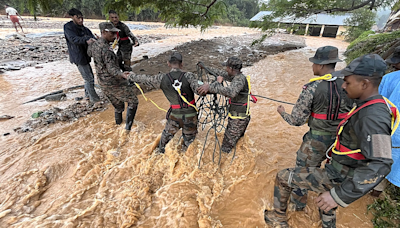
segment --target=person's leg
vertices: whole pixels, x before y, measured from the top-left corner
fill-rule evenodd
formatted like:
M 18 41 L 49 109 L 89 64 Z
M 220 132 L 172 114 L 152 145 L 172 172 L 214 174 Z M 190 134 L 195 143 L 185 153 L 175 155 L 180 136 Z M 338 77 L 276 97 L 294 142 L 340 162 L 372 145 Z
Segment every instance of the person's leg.
M 22 32 L 24 32 L 22 27 L 20 23 L 21 22 L 17 22 L 20 27 Z
M 104 86 L 102 86 L 101 90 L 102 88 L 103 93 L 114 107 L 115 121 L 117 125 L 120 125 L 122 122 L 122 114 L 125 108 L 125 106 L 124 102 L 116 97 L 114 93 L 114 89 L 112 88 L 108 88 Z
M 288 227 L 286 214 L 289 197 L 293 188 L 310 190 L 318 193 L 322 193 L 331 189 L 334 185 L 328 177 L 327 172 L 323 169 L 315 167 L 301 167 L 297 168 L 292 168 L 281 170 L 276 177 L 274 191 L 274 211 L 270 211 L 266 210 L 264 217 L 266 223 L 275 226 Z M 322 219 L 324 219 L 324 224 L 335 224 L 336 217 L 333 209 L 328 213 L 323 213 Z M 328 225 L 323 227 L 329 227 Z
M 131 64 L 132 46 L 132 45 L 121 46 L 122 59 L 123 63 L 124 71 L 132 71 Z
M 309 131 L 303 136 L 303 140 L 302 144 L 297 152 L 296 163 L 296 167 L 320 167 L 322 162 L 326 159 L 326 150 L 334 143 L 335 137 L 331 135 L 327 135 L 319 134 L 321 135 L 313 134 Z M 307 200 L 307 190 L 293 189 L 291 196 L 291 201 L 295 207 L 295 210 L 299 211 L 303 210 L 306 206 Z
M 225 131 L 223 140 L 221 148 L 222 151 L 229 154 L 234 147 L 239 139 L 243 136 L 250 121 L 250 117 L 248 117 L 244 119 L 233 119 L 229 118 L 228 121 L 227 127 Z
M 124 67 L 122 55 L 121 48 L 119 45 L 118 49 L 117 54 L 116 52 L 118 64 L 120 68 L 120 69 L 124 71 Z
M 184 142 L 182 146 L 182 150 L 185 151 L 194 140 L 196 136 L 198 131 L 197 128 L 198 119 L 197 114 L 196 116 L 190 117 L 184 117 L 183 120 L 183 125 L 182 134 L 184 141 Z
M 128 102 L 128 105 L 126 117 L 126 125 L 125 129 L 129 131 L 130 131 L 137 111 L 138 105 L 138 99 L 136 102 L 136 100 L 133 102 Z
M 83 79 L 84 79 L 85 83 L 84 88 L 85 86 L 85 97 L 89 97 L 91 102 L 96 102 L 100 101 L 100 99 L 95 90 L 94 85 L 94 77 L 92 69 L 90 65 L 88 64 L 86 65 L 77 65 L 78 69 L 81 74 Z
M 14 27 L 17 33 L 18 33 L 17 26 L 15 22 L 13 22 Z
M 183 125 L 183 120 L 170 115 L 168 119 L 164 130 L 163 130 L 159 145 L 158 147 L 161 153 L 164 153 L 166 144 L 172 139 L 177 132 Z

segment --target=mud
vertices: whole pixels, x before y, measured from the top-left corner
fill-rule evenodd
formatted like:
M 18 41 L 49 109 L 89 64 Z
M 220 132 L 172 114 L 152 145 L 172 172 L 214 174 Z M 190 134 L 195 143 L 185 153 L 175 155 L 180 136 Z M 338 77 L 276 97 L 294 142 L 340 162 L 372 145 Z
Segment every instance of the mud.
M 213 140 L 208 140 L 201 168 L 197 166 L 206 134 L 202 130 L 186 153 L 180 153 L 179 133 L 167 146 L 165 155 L 152 154 L 165 123 L 165 114 L 139 96 L 139 107 L 133 128 L 129 135 L 124 133 L 124 126 L 115 126 L 112 108 L 90 114 L 75 121 L 58 122 L 25 134 L 14 134 L 0 137 L 0 227 L 183 227 L 267 227 L 263 220 L 263 209 L 272 207 L 274 178 L 278 170 L 295 165 L 295 154 L 308 127 L 289 127 L 276 112 L 277 103 L 262 99 L 251 107 L 252 119 L 244 138 L 238 141 L 236 156 L 231 163 L 232 155 L 223 155 L 221 165 L 212 162 Z M 42 101 L 23 106 L 18 104 L 49 92 L 77 84 L 81 84 L 82 80 L 73 66 L 63 61 L 44 64 L 42 69 L 28 68 L 0 75 L 0 110 L 15 118 L 0 122 L 3 131 L 13 125 L 25 120 L 34 109 L 60 105 Z M 308 60 L 314 53 L 317 47 L 324 45 L 338 46 L 342 54 L 347 44 L 333 39 L 306 37 L 306 48 L 271 55 L 245 68 L 244 73 L 251 76 L 252 90 L 257 94 L 295 103 L 302 86 L 312 77 L 311 64 Z M 373 227 L 370 214 L 366 214 L 366 206 L 374 200 L 367 195 L 346 208 L 338 208 L 338 227 Z M 139 58 L 145 53 L 152 57 L 158 52 L 164 52 L 173 49 L 178 43 L 196 39 L 198 35 L 189 35 L 193 30 L 174 30 L 165 33 L 184 35 L 152 44 L 144 44 L 134 54 L 134 58 Z M 321 226 L 315 202 L 316 194 L 310 193 L 306 212 L 289 212 L 289 224 L 295 228 L 316 228 Z M 169 106 L 161 91 L 151 91 L 145 95 L 165 108 Z M 238 29 L 229 27 L 216 30 L 204 35 L 203 39 L 216 37 L 212 32 L 238 35 Z M 287 41 L 302 39 L 302 37 L 282 36 Z M 286 105 L 288 112 L 292 108 Z M 217 134 L 222 140 L 223 134 Z

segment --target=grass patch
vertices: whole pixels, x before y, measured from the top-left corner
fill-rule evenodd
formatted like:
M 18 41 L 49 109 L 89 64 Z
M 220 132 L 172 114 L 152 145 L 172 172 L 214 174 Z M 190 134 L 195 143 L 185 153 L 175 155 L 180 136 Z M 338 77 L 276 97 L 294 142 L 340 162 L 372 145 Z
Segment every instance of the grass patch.
M 385 191 L 385 199 L 376 199 L 374 203 L 368 206 L 368 210 L 375 216 L 372 220 L 373 224 L 375 228 L 400 228 L 400 188 L 399 188 L 392 184 L 390 184 Z

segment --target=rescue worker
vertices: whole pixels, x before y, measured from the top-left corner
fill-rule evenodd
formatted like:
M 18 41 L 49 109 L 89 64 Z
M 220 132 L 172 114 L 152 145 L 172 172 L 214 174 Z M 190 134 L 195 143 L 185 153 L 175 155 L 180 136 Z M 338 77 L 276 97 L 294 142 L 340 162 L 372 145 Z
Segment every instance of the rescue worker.
M 237 57 L 230 57 L 227 61 L 222 64 L 226 67 L 225 71 L 213 68 L 209 68 L 210 70 L 219 75 L 216 81 L 210 84 L 203 84 L 198 90 L 199 94 L 216 93 L 230 98 L 228 121 L 227 127 L 224 134 L 224 137 L 221 148 L 222 152 L 229 153 L 235 146 L 238 140 L 243 136 L 250 121 L 249 103 L 250 99 L 250 80 L 241 72 L 242 66 L 242 61 Z M 231 82 L 229 86 L 225 87 L 223 85 L 223 80 Z
M 186 151 L 188 147 L 194 140 L 197 134 L 197 128 L 198 118 L 197 109 L 195 105 L 195 98 L 194 93 L 199 86 L 198 81 L 193 73 L 183 71 L 183 59 L 181 54 L 177 52 L 173 52 L 169 58 L 167 63 L 171 70 L 169 73 L 160 73 L 154 76 L 130 74 L 127 78 L 130 82 L 151 84 L 156 88 L 161 88 L 164 94 L 170 103 L 170 108 L 166 116 L 167 122 L 163 131 L 159 145 L 156 152 L 165 153 L 165 146 L 174 136 L 178 130 L 182 128 L 183 143 L 182 147 L 182 151 Z
M 130 30 L 128 26 L 119 20 L 119 17 L 116 11 L 110 9 L 109 14 L 109 19 L 113 24 L 114 26 L 120 30 L 118 33 L 117 37 L 118 41 L 118 52 L 117 50 L 118 63 L 120 67 L 123 71 L 132 71 L 131 64 L 131 62 L 132 48 L 138 46 L 139 44 L 138 40 Z
M 344 79 L 337 77 L 338 72 L 335 72 L 336 63 L 341 61 L 338 57 L 338 48 L 331 46 L 325 46 L 317 49 L 315 56 L 308 59 L 313 63 L 312 67 L 314 75 L 319 77 L 310 80 L 310 82 L 303 86 L 303 89 L 291 113 L 286 113 L 285 109 L 282 105 L 278 106 L 277 111 L 288 124 L 295 126 L 300 126 L 308 122 L 309 130 L 303 137 L 303 142 L 297 152 L 296 161 L 296 167 L 320 167 L 322 162 L 326 159 L 326 151 L 334 142 L 337 125 L 351 109 L 353 105 L 353 101 L 349 99 L 341 88 Z M 292 208 L 298 211 L 304 210 L 307 202 L 307 195 L 305 190 L 295 189 L 291 196 Z
M 392 111 L 378 91 L 379 84 L 387 68 L 385 61 L 377 54 L 369 54 L 358 58 L 351 62 L 341 73 L 345 78 L 342 87 L 346 92 L 349 98 L 356 99 L 356 105 L 340 123 L 337 129 L 336 140 L 332 149 L 330 161 L 324 168 L 316 167 L 301 167 L 284 169 L 277 173 L 274 189 L 274 210 L 265 210 L 264 217 L 266 223 L 276 227 L 288 227 L 286 213 L 288 200 L 293 189 L 306 189 L 314 191 L 320 194 L 316 199 L 316 203 L 319 208 L 322 219 L 322 227 L 336 227 L 336 215 L 335 210 L 338 206 L 345 207 L 365 195 L 383 180 L 390 171 L 393 161 L 391 155 L 391 135 L 396 127 L 392 125 L 392 121 L 396 121 Z
M 99 84 L 104 94 L 111 102 L 115 110 L 115 121 L 118 126 L 122 123 L 122 114 L 125 108 L 125 102 L 127 102 L 128 106 L 126 114 L 126 124 L 125 129 L 130 132 L 138 106 L 138 99 L 134 92 L 133 88 L 129 86 L 125 78 L 129 73 L 121 71 L 118 65 L 117 58 L 109 43 L 114 41 L 117 35 L 118 29 L 114 27 L 112 23 L 108 22 L 104 22 L 99 24 L 101 35 L 101 37 L 89 47 L 88 52 L 89 56 L 93 57 L 96 69 Z

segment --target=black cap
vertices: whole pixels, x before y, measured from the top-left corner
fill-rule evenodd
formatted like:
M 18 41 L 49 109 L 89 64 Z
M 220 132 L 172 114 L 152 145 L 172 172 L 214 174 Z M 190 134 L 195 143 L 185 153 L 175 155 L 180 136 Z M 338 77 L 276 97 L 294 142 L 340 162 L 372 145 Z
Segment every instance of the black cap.
M 309 58 L 309 62 L 310 61 L 316 64 L 323 65 L 339 62 L 341 62 L 343 61 L 338 58 L 338 48 L 337 48 L 333 46 L 326 46 L 318 48 L 314 56 L 314 57 Z
M 230 57 L 226 62 L 222 63 L 223 66 L 227 66 L 232 68 L 235 69 L 239 69 L 239 71 L 242 67 L 242 62 L 239 58 L 234 56 L 235 57 Z
M 168 62 L 169 61 L 170 62 L 174 61 L 178 61 L 182 62 L 182 55 L 178 52 L 173 52 L 169 58 Z
M 375 54 L 368 54 L 357 58 L 350 63 L 346 68 L 341 71 L 340 71 L 343 76 L 356 75 L 372 77 L 374 76 L 377 77 L 382 77 L 385 73 L 387 69 L 387 65 L 386 63 L 379 55 Z

